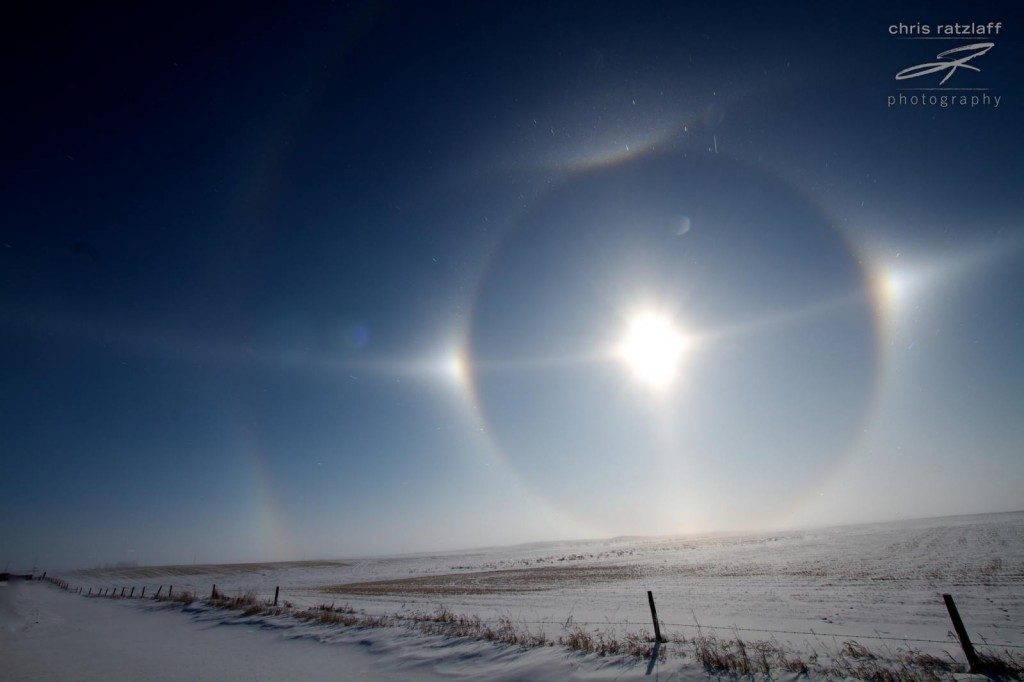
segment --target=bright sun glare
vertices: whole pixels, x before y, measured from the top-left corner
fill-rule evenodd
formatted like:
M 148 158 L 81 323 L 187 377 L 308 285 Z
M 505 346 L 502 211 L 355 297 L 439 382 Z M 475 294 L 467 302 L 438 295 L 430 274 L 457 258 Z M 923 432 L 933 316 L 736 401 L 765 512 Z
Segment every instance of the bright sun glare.
M 659 313 L 645 312 L 636 315 L 630 320 L 622 340 L 617 348 L 617 355 L 632 372 L 636 379 L 654 389 L 664 389 L 671 385 L 678 372 L 681 361 L 688 344 L 686 338 L 676 327 L 670 317 Z

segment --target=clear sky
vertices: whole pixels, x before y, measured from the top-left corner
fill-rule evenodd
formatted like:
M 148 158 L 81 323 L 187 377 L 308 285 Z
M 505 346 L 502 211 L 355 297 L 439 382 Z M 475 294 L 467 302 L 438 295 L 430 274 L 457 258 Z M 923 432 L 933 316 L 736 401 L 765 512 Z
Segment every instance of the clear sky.
M 87 8 L 12 15 L 6 26 L 0 245 L 0 560 L 15 566 L 230 561 L 357 556 L 572 538 L 788 527 L 1020 509 L 1024 487 L 1024 214 L 1020 12 L 1000 3 L 838 3 L 743 8 L 725 3 L 446 3 L 439 6 L 378 3 L 149 5 L 108 13 Z M 894 75 L 949 48 L 986 39 L 995 45 L 940 84 L 945 72 L 897 81 Z M 999 35 L 950 41 L 893 36 L 890 25 L 1002 22 Z M 890 96 L 999 96 L 999 105 L 891 105 Z

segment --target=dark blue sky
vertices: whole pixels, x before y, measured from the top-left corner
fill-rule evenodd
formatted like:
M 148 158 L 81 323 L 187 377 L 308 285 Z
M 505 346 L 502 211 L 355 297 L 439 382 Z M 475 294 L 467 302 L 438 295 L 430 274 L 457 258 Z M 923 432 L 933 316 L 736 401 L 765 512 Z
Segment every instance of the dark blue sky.
M 0 241 L 0 512 L 0 559 L 14 564 L 203 561 L 342 556 L 621 533 L 698 531 L 1008 509 L 1020 507 L 1024 341 L 1020 12 L 1005 4 L 861 3 L 748 7 L 703 3 L 469 4 L 308 3 L 296 8 L 218 4 L 15 10 L 5 28 Z M 937 87 L 940 76 L 896 82 L 894 73 L 965 41 L 897 40 L 889 25 L 1002 21 L 993 49 L 942 85 L 986 90 L 904 90 L 908 96 L 999 96 L 999 106 L 889 106 L 899 88 Z M 667 396 L 646 390 L 616 356 L 617 340 L 639 312 L 655 310 L 689 340 Z

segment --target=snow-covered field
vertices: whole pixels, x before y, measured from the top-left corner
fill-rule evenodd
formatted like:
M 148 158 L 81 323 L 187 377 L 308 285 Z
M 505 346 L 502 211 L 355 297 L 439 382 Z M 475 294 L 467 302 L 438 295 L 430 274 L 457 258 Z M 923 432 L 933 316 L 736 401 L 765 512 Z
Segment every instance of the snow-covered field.
M 608 540 L 552 543 L 464 552 L 360 560 L 212 566 L 186 566 L 84 571 L 66 577 L 77 584 L 100 587 L 173 585 L 206 596 L 214 583 L 229 594 L 252 589 L 267 597 L 280 585 L 283 598 L 297 604 L 344 603 L 378 614 L 404 609 L 433 609 L 439 605 L 491 619 L 503 614 L 530 624 L 545 623 L 554 635 L 570 615 L 577 623 L 646 625 L 650 622 L 645 590 L 653 590 L 661 619 L 692 632 L 692 625 L 792 630 L 948 640 L 949 622 L 940 594 L 952 592 L 973 632 L 991 641 L 1024 644 L 1024 512 L 1007 514 L 943 518 L 896 523 L 748 535 L 716 535 L 670 538 L 620 538 Z
M 280 585 L 281 599 L 301 607 L 334 602 L 372 615 L 432 611 L 441 606 L 490 621 L 503 616 L 527 630 L 558 638 L 568 620 L 592 630 L 618 634 L 650 627 L 646 590 L 653 590 L 666 635 L 692 637 L 699 622 L 702 633 L 748 640 L 773 640 L 805 655 L 838 647 L 849 638 L 878 649 L 909 648 L 939 654 L 945 650 L 960 656 L 940 594 L 953 593 L 972 638 L 999 646 L 1024 644 L 1024 512 L 797 531 L 662 538 L 630 538 L 541 544 L 453 553 L 355 560 L 208 566 L 200 565 L 81 571 L 61 576 L 84 591 L 117 588 L 189 590 L 206 597 L 214 584 L 227 595 L 253 590 L 268 599 Z M 348 646 L 324 648 L 371 654 L 380 675 L 462 675 L 540 677 L 542 670 L 557 676 L 609 673 L 608 663 L 579 657 L 558 647 L 526 651 L 480 642 L 447 643 L 398 628 L 362 629 L 327 628 L 256 617 L 249 620 L 253 632 L 270 629 L 294 637 L 301 632 Z M 131 618 L 172 618 L 165 604 L 83 599 L 39 585 L 60 599 L 47 605 L 59 619 L 65 602 L 131 612 Z M 201 623 L 247 622 L 197 605 L 188 617 Z M 663 673 L 701 670 L 671 658 L 658 666 Z M 643 662 L 615 666 L 614 674 L 647 672 Z M 200 639 L 223 629 L 212 630 L 188 636 Z

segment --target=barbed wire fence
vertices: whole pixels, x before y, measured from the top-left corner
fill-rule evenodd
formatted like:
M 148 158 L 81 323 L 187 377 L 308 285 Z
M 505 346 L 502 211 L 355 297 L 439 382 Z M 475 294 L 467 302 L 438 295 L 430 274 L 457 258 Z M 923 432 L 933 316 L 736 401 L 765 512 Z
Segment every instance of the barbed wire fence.
M 981 668 L 976 648 L 1024 650 L 1024 644 L 992 641 L 984 638 L 980 643 L 971 640 L 951 596 L 947 594 L 942 595 L 956 635 L 951 632 L 948 640 L 907 636 L 858 633 L 747 627 L 714 623 L 698 623 L 695 614 L 693 624 L 660 620 L 657 616 L 653 594 L 647 592 L 656 642 L 666 642 L 661 633 L 661 628 L 679 628 L 699 633 L 712 632 L 755 633 L 769 635 L 792 635 L 848 641 L 867 640 L 909 644 L 927 644 L 960 645 L 972 670 Z M 168 584 L 166 593 L 161 583 L 154 592 L 151 585 L 143 585 L 136 595 L 136 585 L 123 585 L 111 587 L 84 587 L 44 573 L 35 580 L 48 583 L 64 591 L 87 597 L 125 599 L 174 600 L 174 585 Z M 276 586 L 273 597 L 261 594 L 257 597 L 262 604 L 289 609 L 327 608 L 322 595 L 310 596 L 301 592 L 289 594 L 282 598 L 280 586 Z M 570 616 L 566 621 L 514 619 L 516 624 L 562 628 L 573 626 L 604 627 L 609 626 L 643 626 L 646 621 L 579 621 Z M 476 617 L 476 622 L 488 625 L 501 625 L 503 620 Z M 226 597 L 213 584 L 208 602 Z M 187 592 L 196 601 L 204 600 L 196 593 Z M 412 619 L 416 613 L 409 612 L 405 617 Z M 395 613 L 396 618 L 404 617 L 402 613 Z M 185 590 L 179 590 L 179 598 Z

